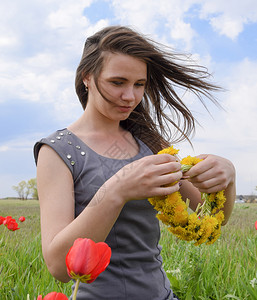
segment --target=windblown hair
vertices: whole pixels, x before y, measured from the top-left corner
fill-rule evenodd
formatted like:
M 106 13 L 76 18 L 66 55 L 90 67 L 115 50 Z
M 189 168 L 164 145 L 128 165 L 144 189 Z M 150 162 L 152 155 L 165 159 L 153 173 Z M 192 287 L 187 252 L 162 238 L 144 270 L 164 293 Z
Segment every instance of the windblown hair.
M 88 94 L 85 88 L 83 81 L 87 75 L 92 74 L 99 92 L 98 79 L 103 68 L 105 55 L 107 52 L 126 54 L 141 60 L 147 64 L 147 81 L 143 98 L 141 102 L 130 115 L 128 119 L 121 121 L 121 126 L 146 143 L 151 150 L 156 153 L 164 147 L 169 146 L 170 142 L 175 143 L 185 140 L 190 141 L 189 137 L 195 130 L 195 126 L 196 120 L 190 111 L 181 99 L 176 90 L 178 87 L 193 92 L 205 106 L 202 96 L 206 97 L 215 103 L 218 104 L 214 97 L 212 97 L 211 92 L 219 90 L 219 87 L 207 81 L 207 79 L 210 75 L 205 68 L 187 63 L 188 59 L 186 57 L 183 59 L 181 54 L 175 54 L 172 50 L 168 51 L 161 45 L 127 27 L 121 26 L 109 26 L 87 38 L 81 60 L 77 70 L 75 83 L 76 91 L 84 110 L 87 104 Z M 167 108 L 171 113 L 172 119 L 167 113 Z M 171 124 L 175 131 L 170 129 Z

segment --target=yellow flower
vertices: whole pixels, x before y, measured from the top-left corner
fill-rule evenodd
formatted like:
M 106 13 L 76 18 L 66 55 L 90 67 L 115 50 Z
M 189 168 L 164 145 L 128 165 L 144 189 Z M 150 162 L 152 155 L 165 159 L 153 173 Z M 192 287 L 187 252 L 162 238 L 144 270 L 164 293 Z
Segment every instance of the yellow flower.
M 173 223 L 176 225 L 186 226 L 185 225 L 187 224 L 188 220 L 188 216 L 187 207 L 185 203 L 184 202 L 180 202 L 174 209 Z
M 191 166 L 191 167 L 195 165 L 201 161 L 204 160 L 196 157 L 186 156 L 188 157 L 186 157 L 181 160 L 181 164 L 183 165 L 187 165 Z
M 166 148 L 158 152 L 158 154 L 162 154 L 166 153 L 174 156 L 175 155 L 180 151 L 176 149 L 172 146 L 167 148 Z
M 163 207 L 165 207 L 165 198 L 167 197 L 151 197 L 153 198 L 148 198 L 148 201 L 152 204 L 154 208 L 158 211 L 162 210 Z
M 166 215 L 162 213 L 158 214 L 157 213 L 157 217 L 163 224 L 168 225 L 169 225 L 170 222 L 170 218 Z
M 195 157 L 187 156 L 187 157 L 182 159 L 181 162 L 181 168 L 182 172 L 186 172 L 186 171 L 190 170 L 191 167 L 195 165 L 199 162 L 203 160 Z
M 175 192 L 175 193 L 168 195 L 165 202 L 165 209 L 172 210 L 170 209 L 174 209 L 175 206 L 182 201 L 183 201 L 182 198 L 181 194 L 179 192 Z
M 158 219 L 168 226 L 168 230 L 180 239 L 187 241 L 195 241 L 194 245 L 199 245 L 205 243 L 209 245 L 215 242 L 220 235 L 221 231 L 221 224 L 224 219 L 224 214 L 221 210 L 215 215 L 216 210 L 222 208 L 226 199 L 223 191 L 210 194 L 202 193 L 203 204 L 197 208 L 196 212 L 189 214 L 187 209 L 189 204 L 184 202 L 179 191 L 172 194 L 165 196 L 148 198 L 149 202 L 153 205 L 154 209 L 158 211 L 157 216 Z M 203 160 L 195 157 L 188 156 L 181 161 L 182 167 L 182 171 L 186 171 Z M 179 151 L 172 146 L 162 150 L 157 154 L 167 153 L 175 156 Z

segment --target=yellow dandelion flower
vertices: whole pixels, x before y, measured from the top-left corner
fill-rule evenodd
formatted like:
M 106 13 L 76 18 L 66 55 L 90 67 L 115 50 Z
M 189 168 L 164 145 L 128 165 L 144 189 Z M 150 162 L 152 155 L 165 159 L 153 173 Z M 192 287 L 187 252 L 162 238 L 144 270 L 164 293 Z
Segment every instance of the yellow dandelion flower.
M 219 225 L 220 223 L 221 225 L 224 220 L 224 215 L 223 211 L 219 211 L 215 216 L 215 217 L 218 221 Z
M 167 197 L 151 197 L 153 198 L 148 198 L 148 200 L 153 206 L 157 211 L 161 211 L 163 208 L 163 207 L 167 206 L 165 204 L 165 198 Z
M 180 150 L 176 149 L 172 146 L 167 148 L 166 148 L 158 152 L 158 154 L 162 154 L 166 153 L 172 155 L 176 155 L 179 151 Z
M 198 207 L 194 213 L 189 214 L 187 209 L 189 204 L 184 202 L 179 191 L 178 191 L 170 195 L 159 197 L 153 197 L 148 199 L 149 201 L 158 212 L 156 216 L 161 221 L 168 226 L 168 230 L 180 239 L 187 241 L 195 241 L 194 245 L 199 245 L 205 243 L 209 245 L 215 242 L 221 234 L 221 224 L 224 219 L 224 214 L 222 210 L 214 215 L 215 211 L 222 208 L 226 199 L 223 191 L 210 194 L 202 193 L 203 204 Z M 202 160 L 195 157 L 188 156 L 181 161 L 182 167 L 182 171 L 188 170 Z M 166 153 L 176 155 L 179 151 L 172 146 L 162 150 L 157 154 Z
M 165 201 L 166 207 L 168 209 L 172 209 L 179 203 L 183 202 L 181 194 L 179 192 L 175 192 L 175 193 L 168 195 Z
M 211 193 L 213 194 L 207 194 L 208 201 L 211 202 L 215 202 L 216 200 L 216 193 Z
M 168 225 L 169 225 L 170 221 L 170 218 L 166 215 L 162 213 L 156 215 L 157 217 L 163 224 Z
M 199 234 L 198 233 L 198 232 L 200 229 L 201 222 L 196 213 L 191 213 L 188 217 L 188 223 L 187 230 L 191 232 L 192 232 L 192 239 L 196 240 Z
M 221 191 L 220 191 L 216 193 L 216 197 L 217 209 L 219 209 L 223 207 L 226 200 L 225 193 L 224 195 L 224 190 L 223 190 Z
M 188 156 L 184 158 L 181 161 L 181 166 L 182 164 L 181 168 L 182 172 L 185 172 L 191 169 L 191 167 L 195 165 L 201 161 L 202 161 L 202 159 L 194 157 Z
M 167 229 L 179 238 L 179 239 L 187 241 L 191 241 L 192 240 L 191 233 L 189 232 L 184 228 L 180 226 L 176 227 L 170 227 Z
M 185 203 L 183 202 L 179 203 L 174 209 L 173 223 L 176 225 L 182 224 L 180 225 L 185 226 L 187 224 L 188 220 L 188 213 L 186 208 L 187 208 Z
M 220 227 L 216 229 L 211 235 L 208 239 L 209 240 L 205 243 L 208 245 L 210 245 L 214 243 L 219 237 L 221 233 L 221 227 L 219 226 Z

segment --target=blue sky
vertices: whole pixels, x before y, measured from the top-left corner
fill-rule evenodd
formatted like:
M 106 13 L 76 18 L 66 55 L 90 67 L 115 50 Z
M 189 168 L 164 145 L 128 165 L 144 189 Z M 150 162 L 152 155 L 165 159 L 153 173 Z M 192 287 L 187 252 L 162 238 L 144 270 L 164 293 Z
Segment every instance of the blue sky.
M 233 161 L 237 170 L 237 194 L 256 194 L 257 178 L 257 71 L 257 0 L 240 1 L 236 0 L 161 0 L 157 1 L 141 0 L 87 0 L 75 1 L 69 0 L 57 1 L 13 0 L 0 2 L 1 17 L 0 22 L 0 122 L 1 129 L 0 150 L 0 197 L 17 196 L 12 187 L 21 181 L 36 177 L 36 170 L 32 150 L 34 142 L 60 128 L 64 128 L 80 116 L 82 110 L 75 94 L 74 85 L 75 70 L 80 59 L 84 42 L 87 37 L 103 27 L 114 24 L 131 25 L 136 29 L 158 41 L 168 45 L 184 53 L 191 53 L 194 60 L 208 68 L 209 72 L 213 74 L 213 81 L 224 87 L 227 91 L 216 95 L 226 111 L 219 110 L 209 103 L 208 106 L 212 114 L 212 119 L 196 100 L 186 95 L 185 100 L 202 126 L 197 129 L 197 133 L 193 139 L 194 150 L 186 143 L 178 145 L 182 156 L 211 153 L 223 156 Z

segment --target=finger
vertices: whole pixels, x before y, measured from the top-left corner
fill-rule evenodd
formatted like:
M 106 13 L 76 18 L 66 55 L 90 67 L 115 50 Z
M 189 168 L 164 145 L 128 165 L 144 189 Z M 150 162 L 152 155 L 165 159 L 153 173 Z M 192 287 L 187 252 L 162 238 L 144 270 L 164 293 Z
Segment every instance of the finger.
M 189 177 L 189 180 L 193 183 L 201 183 L 209 180 L 216 177 L 214 176 L 213 171 L 212 169 L 211 169 L 209 169 L 203 173 L 199 173 L 201 174 L 195 176 Z M 183 178 L 185 179 L 184 176 Z
M 218 185 L 220 184 L 213 186 L 209 188 L 199 188 L 199 191 L 202 193 L 215 193 L 223 190 L 222 185 Z
M 206 172 L 212 168 L 212 165 L 208 163 L 205 162 L 207 161 L 201 161 L 194 166 L 188 171 L 184 173 L 184 176 L 188 177 L 189 176 L 191 178 L 199 175 Z
M 182 176 L 182 172 L 180 171 L 178 172 L 172 173 L 160 176 L 159 176 L 155 182 L 157 186 L 161 186 L 173 184 L 174 182 L 178 182 L 181 178 Z
M 154 196 L 166 196 L 171 194 L 179 190 L 180 188 L 179 182 L 171 186 L 165 187 L 157 187 L 154 192 Z
M 219 183 L 218 181 L 213 178 L 206 181 L 202 182 L 195 181 L 197 180 L 191 179 L 189 180 L 194 186 L 200 190 L 200 189 L 203 190 L 203 189 L 206 190 L 210 189 L 215 186 L 220 184 Z
M 173 162 L 178 161 L 177 158 L 169 154 L 165 153 L 162 154 L 154 155 L 155 159 L 155 162 L 158 164 L 169 162 Z
M 172 173 L 176 172 L 181 171 L 181 164 L 177 162 L 170 162 L 166 163 L 160 164 L 156 166 L 156 171 L 160 174 L 165 174 Z M 181 173 L 182 175 L 182 172 Z
M 196 157 L 202 159 L 206 159 L 208 156 L 208 154 L 199 154 L 201 155 L 197 155 Z

